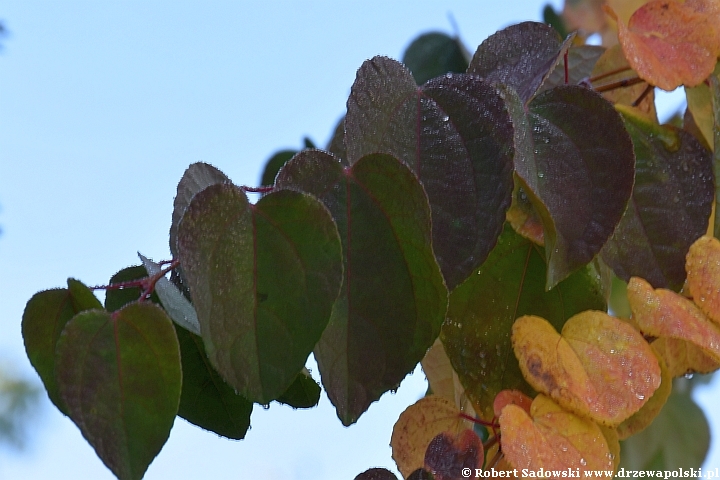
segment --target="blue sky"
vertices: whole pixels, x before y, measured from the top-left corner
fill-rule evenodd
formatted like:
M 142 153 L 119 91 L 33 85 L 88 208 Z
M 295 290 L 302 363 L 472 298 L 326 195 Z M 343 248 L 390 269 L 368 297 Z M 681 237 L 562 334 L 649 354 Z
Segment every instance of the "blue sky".
M 69 275 L 91 284 L 103 284 L 119 269 L 138 262 L 136 251 L 155 259 L 169 259 L 168 233 L 176 185 L 187 165 L 201 160 L 216 165 L 238 184 L 256 185 L 265 160 L 277 149 L 300 147 L 304 135 L 324 146 L 342 113 L 356 70 L 365 59 L 381 53 L 398 59 L 413 37 L 428 31 L 453 32 L 448 14 L 453 16 L 470 51 L 499 28 L 522 20 L 539 20 L 543 2 L 538 0 L 468 1 L 257 2 L 143 1 L 75 1 L 3 0 L 0 15 L 10 33 L 0 54 L 0 270 L 0 363 L 23 376 L 38 381 L 25 356 L 19 324 L 25 302 L 38 290 L 64 285 Z M 325 397 L 319 409 L 296 411 L 277 405 L 255 409 L 247 438 L 239 443 L 218 438 L 178 419 L 168 442 L 147 473 L 146 479 L 225 478 L 347 480 L 373 465 L 394 468 L 388 445 L 392 426 L 400 412 L 426 390 L 423 375 L 408 377 L 396 395 L 387 394 L 351 428 L 343 428 Z M 0 449 L 0 479 L 113 478 L 69 420 L 65 418 L 43 397 L 28 447 L 21 455 Z M 706 466 L 720 465 L 711 458 Z

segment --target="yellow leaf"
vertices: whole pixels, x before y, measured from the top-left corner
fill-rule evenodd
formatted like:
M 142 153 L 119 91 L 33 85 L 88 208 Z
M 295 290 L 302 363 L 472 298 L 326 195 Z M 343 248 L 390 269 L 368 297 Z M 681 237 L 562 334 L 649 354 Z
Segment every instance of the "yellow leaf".
M 520 407 L 511 404 L 504 408 L 499 420 L 502 437 L 502 451 L 513 468 L 549 471 L 551 477 L 563 477 L 562 472 L 577 474 L 578 478 L 584 478 L 583 470 L 605 470 L 614 471 L 613 455 L 610 451 L 606 438 L 598 425 L 591 421 L 564 410 L 549 398 L 541 394 L 533 401 L 530 414 Z
M 656 351 L 658 357 L 661 370 L 661 381 L 660 385 L 647 402 L 643 405 L 641 409 L 619 425 L 616 430 L 619 439 L 625 439 L 636 433 L 641 431 L 650 425 L 665 404 L 672 390 L 672 377 L 665 363 Z
M 550 324 L 540 317 L 526 316 L 518 318 L 512 328 L 513 347 L 523 375 L 533 388 L 548 395 L 564 407 L 581 415 L 585 415 L 600 423 L 611 426 L 617 425 L 639 410 L 660 384 L 660 368 L 655 356 L 647 343 L 639 333 L 629 325 L 602 312 L 586 311 L 570 318 L 563 328 L 561 337 Z
M 694 243 L 690 248 L 686 258 L 687 283 L 690 292 L 696 305 L 712 320 L 720 325 L 720 241 L 713 237 L 703 236 Z
M 672 291 L 663 289 L 653 289 L 649 283 L 639 277 L 632 277 L 628 285 L 628 296 L 633 314 L 633 318 L 644 334 L 661 338 L 665 337 L 688 341 L 699 347 L 716 361 L 720 362 L 720 327 L 708 319 L 694 303 Z
M 696 373 L 710 373 L 720 368 L 720 363 L 707 354 L 705 350 L 688 341 L 679 339 L 662 337 L 655 340 L 652 344 L 658 355 L 666 363 L 669 374 L 672 378 L 687 374 Z
M 442 344 L 441 340 L 438 338 L 422 360 L 421 365 L 428 381 L 431 390 L 434 395 L 440 396 L 453 401 L 459 410 L 470 416 L 475 416 L 475 412 L 471 403 L 466 394 L 457 374 L 454 370 Z
M 431 395 L 423 398 L 406 409 L 400 416 L 394 427 L 391 439 L 392 455 L 401 473 L 406 477 L 415 470 L 424 466 L 426 450 L 431 441 L 438 435 L 447 432 L 457 436 L 465 430 L 472 427 L 472 423 L 462 418 L 460 410 L 455 406 L 454 402 L 446 398 Z

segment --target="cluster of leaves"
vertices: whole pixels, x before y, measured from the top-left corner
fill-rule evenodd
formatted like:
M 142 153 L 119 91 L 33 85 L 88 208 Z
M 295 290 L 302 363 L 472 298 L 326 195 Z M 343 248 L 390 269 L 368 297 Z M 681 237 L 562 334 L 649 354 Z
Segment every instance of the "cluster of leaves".
M 347 103 L 347 111 L 325 152 L 308 142 L 301 152 L 281 152 L 268 163 L 260 189 L 237 186 L 219 170 L 205 163 L 192 164 L 179 182 L 170 231 L 171 261 L 157 264 L 141 256 L 142 265 L 122 270 L 110 281 L 103 306 L 86 286 L 71 278 L 67 288 L 39 292 L 29 301 L 22 320 L 27 352 L 55 405 L 75 422 L 104 463 L 120 478 L 140 478 L 165 443 L 176 415 L 231 439 L 245 436 L 253 404 L 280 401 L 298 407 L 315 406 L 321 390 L 303 368 L 313 352 L 324 388 L 343 424 L 350 425 L 422 361 L 434 393 L 401 415 L 393 436 L 394 458 L 406 478 L 460 479 L 460 468 L 568 468 L 613 470 L 619 462 L 618 441 L 649 425 L 670 394 L 672 375 L 714 370 L 719 360 L 717 272 L 709 267 L 716 244 L 703 239 L 687 270 L 696 281 L 701 314 L 664 293 L 681 289 L 686 277 L 685 257 L 692 244 L 707 231 L 715 196 L 714 161 L 704 134 L 718 125 L 720 90 L 717 74 L 700 87 L 684 128 L 657 124 L 651 90 L 669 75 L 641 68 L 653 54 L 662 57 L 665 47 L 646 40 L 654 24 L 667 28 L 715 59 L 720 47 L 678 29 L 657 4 L 620 25 L 621 48 L 590 46 L 574 33 L 564 40 L 551 26 L 530 21 L 501 30 L 480 44 L 471 59 L 458 40 L 439 34 L 423 35 L 408 48 L 403 63 L 377 56 L 360 66 Z M 630 282 L 633 325 L 605 314 L 612 277 Z M 683 5 L 714 15 L 713 4 L 687 0 Z M 692 84 L 684 74 L 697 68 L 671 61 L 681 74 L 674 82 Z M 390 471 L 375 469 L 357 478 L 396 478 Z M 466 422 L 487 426 L 482 440 Z M 256 203 L 249 202 L 247 192 L 263 193 Z

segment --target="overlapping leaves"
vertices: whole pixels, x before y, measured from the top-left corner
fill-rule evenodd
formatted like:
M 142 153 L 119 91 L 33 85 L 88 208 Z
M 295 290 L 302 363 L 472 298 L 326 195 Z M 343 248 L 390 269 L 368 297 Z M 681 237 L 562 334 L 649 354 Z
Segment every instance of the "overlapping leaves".
M 334 305 L 330 322 L 315 350 L 323 384 L 343 423 L 351 424 L 382 394 L 397 385 L 420 361 L 437 336 L 447 308 L 447 291 L 431 247 L 430 213 L 423 189 L 410 170 L 389 155 L 373 154 L 357 160 L 351 168 L 344 168 L 332 155 L 318 151 L 306 151 L 299 154 L 280 171 L 276 183 L 276 188 L 295 188 L 314 194 L 324 202 L 338 226 L 343 247 L 345 266 L 340 296 Z
M 297 192 L 282 191 L 266 195 L 255 205 L 249 204 L 243 191 L 230 183 L 219 183 L 206 188 L 194 196 L 178 227 L 178 250 L 200 323 L 205 349 L 213 365 L 229 384 L 248 399 L 264 404 L 279 397 L 295 379 L 326 326 L 339 288 L 342 269 L 340 242 L 335 224 L 326 208 L 311 196 Z
M 500 233 L 512 191 L 513 126 L 503 100 L 497 90 L 476 76 L 458 74 L 439 77 L 419 87 L 408 70 L 398 62 L 385 57 L 376 57 L 365 62 L 359 70 L 348 101 L 348 111 L 345 121 L 345 139 L 348 161 L 352 164 L 365 155 L 377 152 L 391 154 L 411 168 L 421 181 L 427 194 L 432 211 L 433 247 L 447 284 L 451 290 L 484 261 Z
M 495 248 L 481 268 L 451 294 L 449 311 L 441 335 L 447 354 L 479 416 L 488 421 L 493 417 L 492 405 L 495 397 L 502 389 L 519 389 L 531 395 L 532 391 L 524 380 L 512 353 L 510 330 L 517 317 L 529 314 L 540 315 L 547 319 L 559 330 L 567 319 L 584 310 L 605 308 L 605 301 L 596 275 L 589 267 L 577 272 L 551 290 L 545 291 L 546 266 L 543 249 L 506 227 Z

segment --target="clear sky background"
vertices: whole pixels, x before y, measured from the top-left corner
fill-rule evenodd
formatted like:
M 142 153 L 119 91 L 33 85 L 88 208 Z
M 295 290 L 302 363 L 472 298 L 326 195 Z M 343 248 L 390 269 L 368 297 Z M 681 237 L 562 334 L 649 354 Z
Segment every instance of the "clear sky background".
M 0 0 L 0 17 L 9 31 L 0 58 L 0 365 L 36 382 L 40 382 L 25 355 L 19 326 L 25 302 L 38 290 L 62 286 L 70 275 L 90 285 L 103 284 L 120 268 L 138 263 L 137 250 L 156 260 L 169 258 L 168 233 L 176 185 L 187 165 L 201 160 L 216 165 L 238 184 L 257 185 L 264 161 L 279 148 L 299 148 L 305 135 L 323 147 L 342 113 L 357 69 L 364 60 L 381 53 L 398 59 L 415 36 L 428 31 L 454 32 L 447 16 L 451 12 L 470 51 L 499 28 L 524 20 L 539 20 L 543 0 L 403 1 L 214 1 L 78 1 Z M 406 378 L 397 394 L 387 394 L 350 428 L 342 427 L 325 395 L 319 408 L 298 412 L 277 404 L 253 411 L 252 428 L 243 442 L 228 441 L 177 419 L 169 441 L 147 472 L 146 479 L 233 478 L 343 480 L 376 465 L 395 469 L 388 446 L 392 427 L 400 412 L 424 393 L 426 386 L 422 373 Z M 43 393 L 26 449 L 20 453 L 0 448 L 0 479 L 114 479 L 82 437 L 78 429 L 51 405 Z M 719 396 L 717 385 L 698 392 L 706 406 Z M 717 446 L 705 466 L 720 466 Z M 668 111 L 678 106 L 677 97 L 670 97 Z

